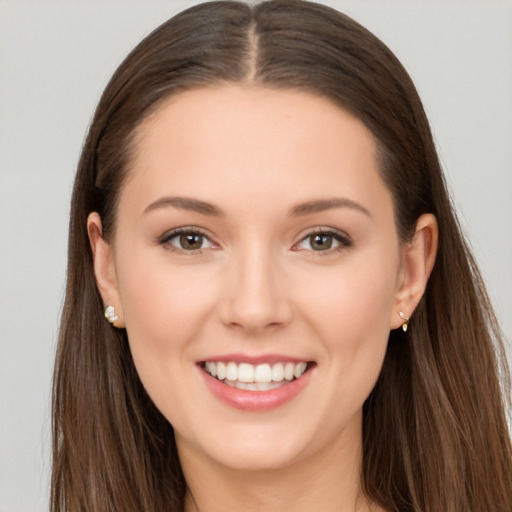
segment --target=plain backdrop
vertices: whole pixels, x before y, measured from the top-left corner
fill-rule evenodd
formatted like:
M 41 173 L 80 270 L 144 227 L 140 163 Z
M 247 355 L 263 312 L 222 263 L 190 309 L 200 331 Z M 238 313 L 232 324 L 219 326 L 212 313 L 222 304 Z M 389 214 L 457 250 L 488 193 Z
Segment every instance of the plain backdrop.
M 66 266 L 67 222 L 70 191 L 83 138 L 96 103 L 107 80 L 124 56 L 145 34 L 172 15 L 196 1 L 48 1 L 0 0 L 0 512 L 47 511 L 50 463 L 50 384 Z M 349 14 L 382 38 L 404 63 L 416 83 L 430 119 L 452 193 L 508 338 L 512 336 L 512 2 L 508 0 L 457 0 L 439 1 L 343 0 L 325 2 Z

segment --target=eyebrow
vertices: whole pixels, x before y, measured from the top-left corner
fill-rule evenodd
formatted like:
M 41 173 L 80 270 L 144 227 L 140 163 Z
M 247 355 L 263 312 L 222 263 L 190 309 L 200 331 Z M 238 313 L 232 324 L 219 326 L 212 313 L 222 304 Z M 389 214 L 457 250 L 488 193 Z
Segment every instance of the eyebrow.
M 218 217 L 224 216 L 224 213 L 217 207 L 207 202 L 196 199 L 184 197 L 162 197 L 149 205 L 143 212 L 146 213 L 159 208 L 173 207 L 179 209 L 196 212 L 202 214 L 202 215 Z
M 303 216 L 321 212 L 332 209 L 341 208 L 349 208 L 354 209 L 362 213 L 371 218 L 371 215 L 368 209 L 356 202 L 347 198 L 330 198 L 328 199 L 324 199 L 314 200 L 299 204 L 291 209 L 290 214 L 292 216 Z
M 203 215 L 217 217 L 223 217 L 224 213 L 220 208 L 210 203 L 198 199 L 183 197 L 162 197 L 152 203 L 144 210 L 144 214 L 157 209 L 171 207 L 188 211 L 192 211 Z M 313 200 L 298 204 L 290 210 L 289 215 L 295 217 L 304 216 L 332 209 L 341 208 L 349 208 L 357 210 L 371 218 L 371 214 L 365 207 L 354 201 L 347 198 L 331 198 L 329 199 L 323 199 Z

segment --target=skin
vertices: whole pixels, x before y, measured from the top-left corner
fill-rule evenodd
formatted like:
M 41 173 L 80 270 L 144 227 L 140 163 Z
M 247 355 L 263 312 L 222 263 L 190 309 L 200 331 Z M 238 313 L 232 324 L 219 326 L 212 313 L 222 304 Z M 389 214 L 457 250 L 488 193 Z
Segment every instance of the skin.
M 119 200 L 117 227 L 109 242 L 101 237 L 101 221 L 96 212 L 90 215 L 88 225 L 98 286 L 105 303 L 114 305 L 119 318 L 115 327 L 126 328 L 134 361 L 142 381 L 155 404 L 174 427 L 182 465 L 189 488 L 185 510 L 363 511 L 371 507 L 361 496 L 360 483 L 362 405 L 379 377 L 390 330 L 402 326 L 401 310 L 409 318 L 422 295 L 436 255 L 437 227 L 434 216 L 421 216 L 412 243 L 401 244 L 396 233 L 391 195 L 377 170 L 375 138 L 361 122 L 326 99 L 295 91 L 279 91 L 247 86 L 222 86 L 188 91 L 166 101 L 138 130 L 136 153 Z M 232 352 L 250 355 L 284 354 L 316 363 L 308 382 L 299 394 L 279 408 L 264 412 L 246 412 L 227 405 L 213 396 L 196 362 Z M 180 238 L 167 235 L 174 229 L 193 227 L 205 235 L 199 252 L 180 247 Z M 189 210 L 185 205 L 161 200 L 170 197 L 193 198 L 210 204 L 222 214 Z M 327 237 L 333 246 L 321 251 L 309 235 L 317 231 L 340 233 L 342 241 Z M 346 202 L 297 214 L 297 204 L 341 198 Z

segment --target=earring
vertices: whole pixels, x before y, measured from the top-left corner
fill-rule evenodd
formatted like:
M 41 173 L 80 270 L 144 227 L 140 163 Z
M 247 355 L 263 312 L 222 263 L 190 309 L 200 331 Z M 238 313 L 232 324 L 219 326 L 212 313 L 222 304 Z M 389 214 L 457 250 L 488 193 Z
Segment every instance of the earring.
M 105 318 L 107 319 L 109 323 L 113 324 L 118 320 L 118 316 L 115 314 L 115 310 L 114 306 L 110 305 L 109 305 L 105 307 L 104 314 Z
M 409 318 L 408 319 L 402 311 L 401 312 L 400 310 L 399 315 L 404 321 L 403 325 L 402 323 L 402 328 L 404 332 L 406 332 L 408 328 Z

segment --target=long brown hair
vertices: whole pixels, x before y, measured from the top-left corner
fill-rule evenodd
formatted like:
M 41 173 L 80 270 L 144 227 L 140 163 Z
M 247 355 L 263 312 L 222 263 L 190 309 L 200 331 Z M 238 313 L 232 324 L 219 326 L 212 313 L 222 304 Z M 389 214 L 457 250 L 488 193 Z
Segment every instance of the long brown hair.
M 112 329 L 103 318 L 103 305 L 95 283 L 86 225 L 88 213 L 99 211 L 107 240 L 115 229 L 117 199 L 129 166 L 137 126 L 166 98 L 183 90 L 223 83 L 254 84 L 264 87 L 302 90 L 328 98 L 363 121 L 376 138 L 379 147 L 380 171 L 394 199 L 396 226 L 402 242 L 411 239 L 419 215 L 432 212 L 438 219 L 440 236 L 437 262 L 407 333 L 392 330 L 380 379 L 364 405 L 362 486 L 368 498 L 389 511 L 460 512 L 509 511 L 512 504 L 512 451 L 506 416 L 509 403 L 509 373 L 505 360 L 502 337 L 476 266 L 459 228 L 445 185 L 426 115 L 414 86 L 401 64 L 385 45 L 355 21 L 327 7 L 299 0 L 273 0 L 252 6 L 237 2 L 211 2 L 188 9 L 157 28 L 130 53 L 109 82 L 96 110 L 79 162 L 71 207 L 68 276 L 55 370 L 53 393 L 53 463 L 51 511 L 76 511 L 181 511 L 186 484 L 180 466 L 172 428 L 145 393 L 132 362 L 125 331 Z

